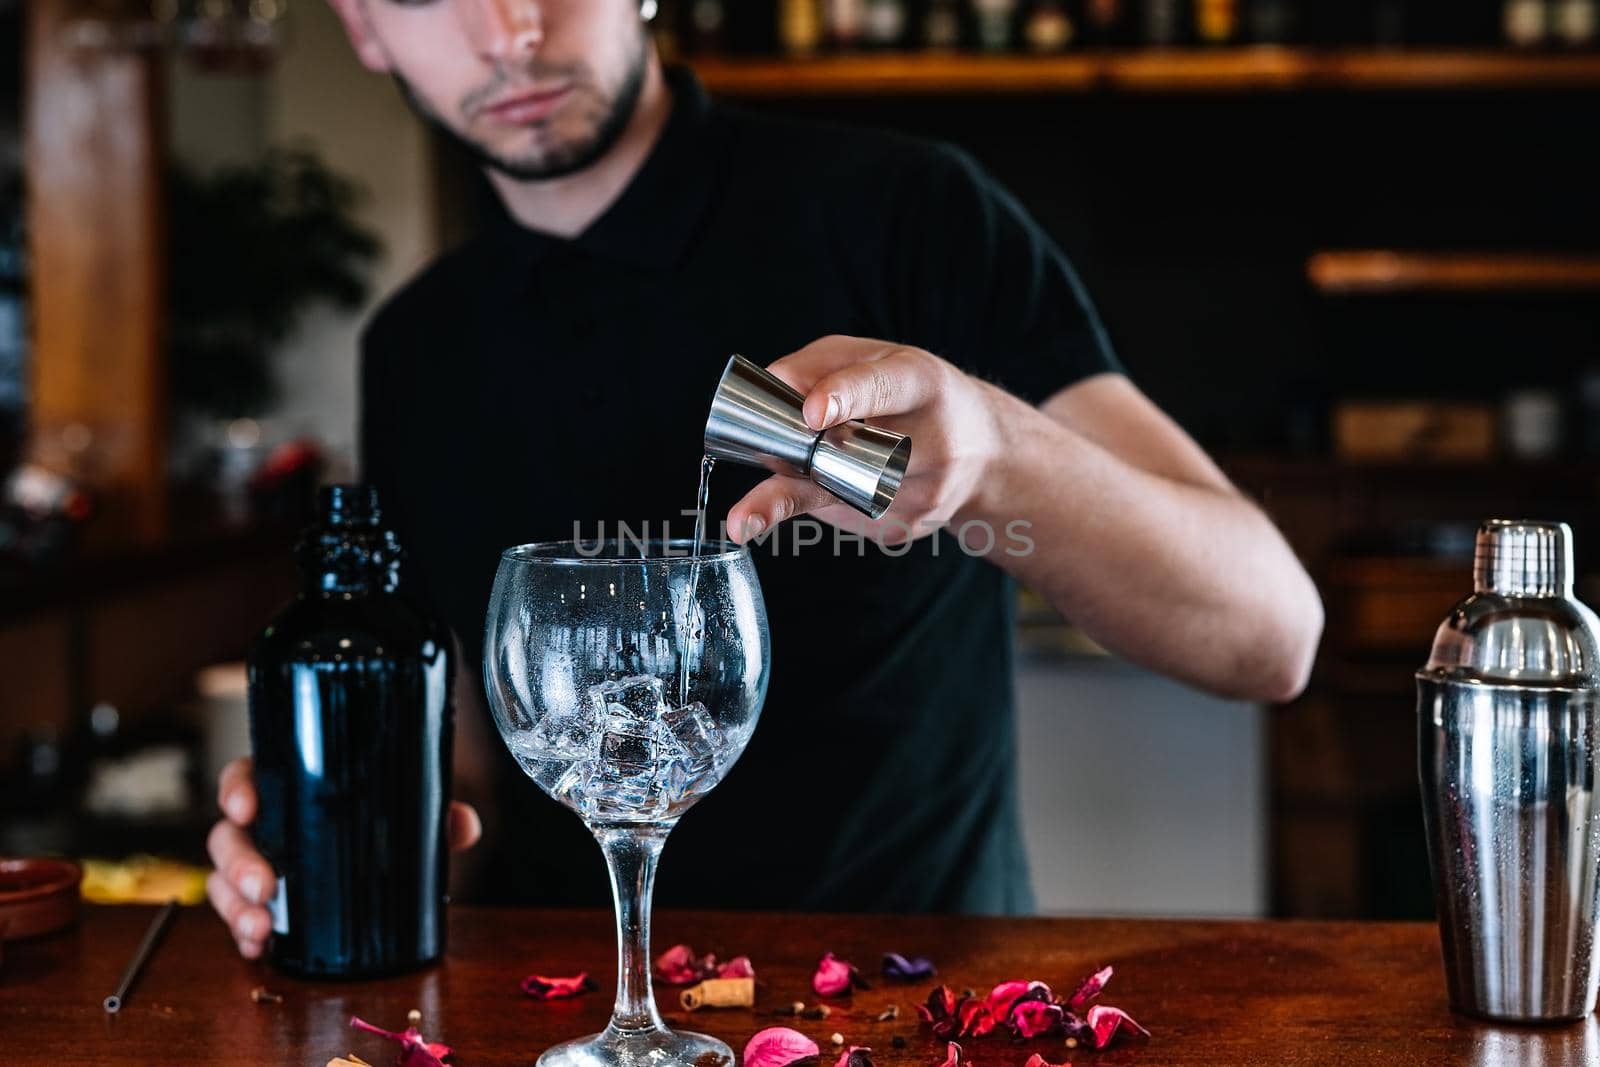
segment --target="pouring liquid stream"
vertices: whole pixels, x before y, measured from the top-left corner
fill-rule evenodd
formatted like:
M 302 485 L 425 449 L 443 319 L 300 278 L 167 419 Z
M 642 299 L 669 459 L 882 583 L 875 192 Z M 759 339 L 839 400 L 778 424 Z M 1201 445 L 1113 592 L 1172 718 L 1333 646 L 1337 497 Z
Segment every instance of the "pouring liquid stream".
M 697 638 L 703 638 L 703 633 L 697 635 L 693 628 L 699 571 L 698 559 L 703 554 L 708 516 L 710 476 L 715 464 L 715 458 L 708 454 L 702 456 L 699 482 L 696 499 L 693 545 L 693 557 L 696 562 L 691 563 L 688 594 L 685 600 L 684 618 L 681 631 L 684 636 L 684 646 L 679 659 L 678 682 L 678 707 L 688 704 L 689 665 L 698 642 Z

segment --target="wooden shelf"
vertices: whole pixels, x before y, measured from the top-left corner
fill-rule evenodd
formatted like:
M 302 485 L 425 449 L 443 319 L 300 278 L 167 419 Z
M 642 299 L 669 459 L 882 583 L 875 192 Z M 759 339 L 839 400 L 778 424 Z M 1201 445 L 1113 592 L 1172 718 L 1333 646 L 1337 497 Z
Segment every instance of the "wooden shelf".
M 888 94 L 914 95 L 1110 91 L 1134 92 L 1418 91 L 1600 88 L 1600 53 L 1523 53 L 1501 50 L 1441 51 L 1314 50 L 1263 46 L 1213 50 L 1082 51 L 1050 56 L 912 53 L 823 56 L 808 58 L 698 58 L 691 61 L 705 84 L 714 92 L 743 97 L 783 97 Z
M 1307 275 L 1314 288 L 1326 294 L 1427 292 L 1453 293 L 1600 292 L 1600 254 L 1488 253 L 1431 253 L 1389 250 L 1343 250 L 1316 253 L 1307 262 Z

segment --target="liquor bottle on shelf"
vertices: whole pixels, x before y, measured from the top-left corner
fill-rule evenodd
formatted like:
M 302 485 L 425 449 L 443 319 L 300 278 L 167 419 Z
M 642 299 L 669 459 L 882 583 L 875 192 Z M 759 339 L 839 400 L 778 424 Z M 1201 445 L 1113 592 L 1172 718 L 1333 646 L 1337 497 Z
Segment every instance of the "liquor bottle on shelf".
M 1186 37 L 1186 0 L 1142 0 L 1141 23 L 1143 43 L 1155 47 L 1171 47 L 1183 43 Z
M 254 839 L 279 876 L 272 909 L 271 962 L 295 974 L 346 977 L 390 974 L 432 963 L 444 952 L 448 860 L 444 827 L 450 797 L 453 714 L 451 706 L 452 646 L 448 629 L 399 593 L 400 551 L 393 535 L 384 528 L 376 494 L 369 486 L 331 486 L 320 491 L 318 519 L 296 549 L 303 576 L 302 591 L 253 642 L 248 659 L 251 743 L 259 802 Z
M 1195 33 L 1197 40 L 1206 45 L 1225 45 L 1235 43 L 1239 33 L 1239 21 L 1238 0 L 1195 0 L 1194 19 Z
M 1544 42 L 1547 32 L 1547 8 L 1544 0 L 1505 0 L 1502 10 L 1502 29 L 1506 42 L 1516 47 L 1523 48 L 1537 47 Z
M 1126 45 L 1132 42 L 1130 0 L 1084 0 L 1080 21 L 1083 41 L 1088 44 L 1100 46 Z
M 1600 36 L 1600 3 L 1595 0 L 1555 0 L 1554 8 L 1550 15 L 1550 28 L 1555 39 L 1560 43 L 1569 47 L 1592 47 Z
M 724 50 L 727 15 L 724 0 L 691 0 L 689 12 L 688 48 L 696 54 L 716 53 Z
M 826 0 L 826 39 L 833 50 L 848 51 L 860 46 L 864 31 L 865 11 L 864 0 Z
M 907 0 L 865 0 L 863 15 L 863 37 L 867 46 L 878 49 L 894 49 L 904 44 L 908 20 Z
M 921 26 L 921 40 L 924 47 L 930 50 L 951 50 L 960 46 L 962 33 L 961 11 L 956 0 L 930 0 L 923 14 Z
M 1253 0 L 1249 9 L 1249 37 L 1255 44 L 1282 45 L 1294 41 L 1299 30 L 1296 6 L 1293 0 Z
M 1017 0 L 971 0 L 979 44 L 985 50 L 998 52 L 1015 48 Z
M 780 0 L 778 32 L 780 43 L 784 52 L 794 56 L 807 56 L 815 53 L 821 45 L 823 37 L 823 15 L 819 0 Z
M 1030 6 L 1023 23 L 1022 32 L 1024 42 L 1030 51 L 1041 54 L 1061 51 L 1073 44 L 1077 36 L 1077 27 L 1062 0 L 1035 0 Z

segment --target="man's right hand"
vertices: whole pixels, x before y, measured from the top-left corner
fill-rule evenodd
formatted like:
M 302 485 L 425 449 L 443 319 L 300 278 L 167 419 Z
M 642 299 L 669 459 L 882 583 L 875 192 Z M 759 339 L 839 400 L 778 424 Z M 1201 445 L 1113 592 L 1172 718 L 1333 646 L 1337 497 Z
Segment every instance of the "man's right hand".
M 206 845 L 215 868 L 207 878 L 207 891 L 211 904 L 230 929 L 242 956 L 251 960 L 260 957 L 271 929 L 271 918 L 265 906 L 276 890 L 276 877 L 270 865 L 256 849 L 247 829 L 256 816 L 258 800 L 253 780 L 251 760 L 242 757 L 229 763 L 220 774 L 218 802 L 225 816 L 211 830 Z M 472 806 L 452 801 L 448 812 L 447 835 L 452 852 L 470 848 L 481 835 L 481 821 Z

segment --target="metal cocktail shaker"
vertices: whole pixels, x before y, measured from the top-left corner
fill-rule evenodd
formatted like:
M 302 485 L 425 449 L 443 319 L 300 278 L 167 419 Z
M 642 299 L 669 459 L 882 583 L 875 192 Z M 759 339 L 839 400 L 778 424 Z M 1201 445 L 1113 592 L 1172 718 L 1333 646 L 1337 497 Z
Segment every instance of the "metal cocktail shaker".
M 1451 1005 L 1462 1013 L 1509 1021 L 1552 1021 L 1585 1017 L 1595 1008 L 1597 975 L 1596 922 L 1600 915 L 1600 809 L 1596 802 L 1597 717 L 1600 713 L 1600 620 L 1573 596 L 1572 534 L 1566 524 L 1494 520 L 1482 525 L 1477 535 L 1473 594 L 1457 604 L 1437 632 L 1428 664 L 1418 674 L 1419 773 L 1443 952 Z

